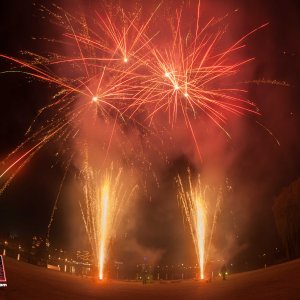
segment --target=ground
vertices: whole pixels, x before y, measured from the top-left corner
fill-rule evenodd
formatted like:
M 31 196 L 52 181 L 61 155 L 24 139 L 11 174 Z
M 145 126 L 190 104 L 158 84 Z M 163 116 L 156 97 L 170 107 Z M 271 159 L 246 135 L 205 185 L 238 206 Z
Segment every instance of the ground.
M 270 300 L 300 300 L 300 259 L 283 264 L 272 266 L 267 268 L 244 273 L 231 275 L 226 281 L 216 280 L 211 283 L 201 283 L 192 280 L 162 283 L 156 283 L 143 285 L 139 282 L 111 281 L 103 284 L 91 279 L 78 277 L 70 274 L 60 273 L 57 271 L 49 270 L 5 257 L 4 259 L 6 270 L 8 288 L 0 288 L 0 299 L 15 300 L 33 300 L 37 299 L 42 300 L 54 299 L 75 300 L 82 299 L 86 300 L 95 299 L 105 300 L 128 299 L 132 300 L 137 299 L 145 300 L 152 299 L 164 300 L 165 299 L 171 300 L 182 299 L 187 300 L 191 299 L 208 300 L 224 299 L 237 300 L 253 300 L 257 299 Z

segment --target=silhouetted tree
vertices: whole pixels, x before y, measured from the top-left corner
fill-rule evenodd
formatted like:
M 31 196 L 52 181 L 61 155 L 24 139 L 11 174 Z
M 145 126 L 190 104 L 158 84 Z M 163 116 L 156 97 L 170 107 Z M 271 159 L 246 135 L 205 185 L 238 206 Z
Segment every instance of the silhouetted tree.
M 294 259 L 300 257 L 300 179 L 298 179 L 293 182 L 286 188 L 284 188 L 281 192 L 275 199 L 273 210 L 278 231 L 284 245 L 288 259 Z

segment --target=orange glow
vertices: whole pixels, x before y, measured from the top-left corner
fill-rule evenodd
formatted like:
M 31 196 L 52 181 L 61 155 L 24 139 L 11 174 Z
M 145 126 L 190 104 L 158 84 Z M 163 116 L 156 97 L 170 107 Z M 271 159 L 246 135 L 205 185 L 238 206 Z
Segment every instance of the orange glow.
M 92 101 L 94 102 L 98 102 L 98 100 L 99 100 L 97 96 L 93 96 L 95 97 L 92 97 Z

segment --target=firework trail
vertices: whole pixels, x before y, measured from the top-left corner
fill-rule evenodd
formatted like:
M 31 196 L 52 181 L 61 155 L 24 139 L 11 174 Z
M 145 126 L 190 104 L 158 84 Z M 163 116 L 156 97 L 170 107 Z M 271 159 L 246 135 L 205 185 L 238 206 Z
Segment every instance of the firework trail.
M 61 196 L 61 194 L 65 180 L 70 168 L 70 164 L 72 160 L 72 156 L 69 161 L 67 163 L 64 174 L 59 187 L 58 191 L 51 213 L 50 220 L 48 224 L 47 235 L 46 239 L 50 244 L 50 231 L 51 231 L 55 213 L 58 208 L 58 202 Z
M 184 184 L 179 174 L 176 179 L 178 190 L 178 199 L 183 211 L 184 217 L 189 227 L 192 237 L 198 262 L 200 278 L 202 281 L 205 277 L 205 266 L 209 256 L 212 240 L 216 225 L 217 217 L 220 210 L 221 194 L 219 193 L 216 198 L 215 206 L 207 204 L 207 194 L 208 186 L 202 186 L 199 175 L 195 183 L 192 182 L 190 171 L 188 171 L 188 187 L 184 188 Z

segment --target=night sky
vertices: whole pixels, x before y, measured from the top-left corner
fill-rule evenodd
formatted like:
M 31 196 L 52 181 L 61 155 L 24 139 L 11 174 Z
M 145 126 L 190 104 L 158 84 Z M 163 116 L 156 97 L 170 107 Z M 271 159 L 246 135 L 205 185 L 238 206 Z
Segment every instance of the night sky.
M 236 254 L 248 259 L 264 252 L 271 253 L 277 247 L 282 248 L 277 232 L 272 212 L 273 201 L 283 188 L 300 176 L 300 103 L 300 88 L 298 83 L 300 66 L 300 23 L 299 19 L 300 11 L 295 0 L 278 1 L 260 0 L 247 1 L 219 0 L 202 1 L 204 16 L 223 16 L 227 13 L 239 9 L 228 22 L 233 39 L 266 22 L 270 24 L 247 39 L 247 55 L 256 59 L 246 70 L 248 81 L 264 79 L 287 83 L 289 85 L 263 83 L 259 84 L 253 83 L 248 84 L 249 96 L 259 107 L 263 116 L 260 120 L 274 135 L 280 143 L 280 147 L 268 132 L 249 118 L 230 123 L 232 139 L 206 156 L 200 170 L 209 177 L 221 168 L 221 174 L 232 189 L 225 192 L 219 223 L 220 227 L 231 232 L 227 240 L 222 233 L 217 232 L 218 245 L 222 250 L 232 252 L 225 257 L 232 260 Z M 180 221 L 181 217 L 174 190 L 173 179 L 177 173 L 183 174 L 187 166 L 193 167 L 194 162 L 183 152 L 178 151 L 168 166 L 160 170 L 158 175 L 161 183 L 160 189 L 153 188 L 151 200 L 144 198 L 138 200 L 135 206 L 136 216 L 129 216 L 128 223 L 134 218 L 135 227 L 129 231 L 139 254 L 152 255 L 158 260 L 179 262 L 181 260 L 192 262 L 188 257 L 193 256 L 191 237 Z M 63 169 L 54 155 L 56 151 L 52 145 L 42 150 L 17 176 L 0 198 L 0 231 L 2 236 L 8 232 L 18 235 L 24 241 L 28 241 L 33 234 L 45 235 L 54 201 L 63 175 Z M 0 160 L 4 159 L 23 139 L 25 131 L 40 108 L 47 103 L 53 94 L 53 87 L 20 74 L 0 73 L 1 100 L 0 119 Z M 39 53 L 45 53 L 52 50 L 53 45 L 31 37 L 50 37 L 59 38 L 60 32 L 47 20 L 43 19 L 37 8 L 28 1 L 1 1 L 0 8 L 0 53 L 21 58 L 20 50 L 27 50 Z M 54 223 L 52 235 L 53 242 L 60 247 L 69 248 L 82 246 L 78 237 L 85 236 L 78 205 L 72 196 L 67 180 Z M 0 72 L 11 70 L 11 64 L 0 58 Z M 59 5 L 67 8 L 76 1 L 57 1 Z M 82 1 L 87 6 L 92 6 L 95 1 Z M 36 1 L 47 5 L 48 1 Z

